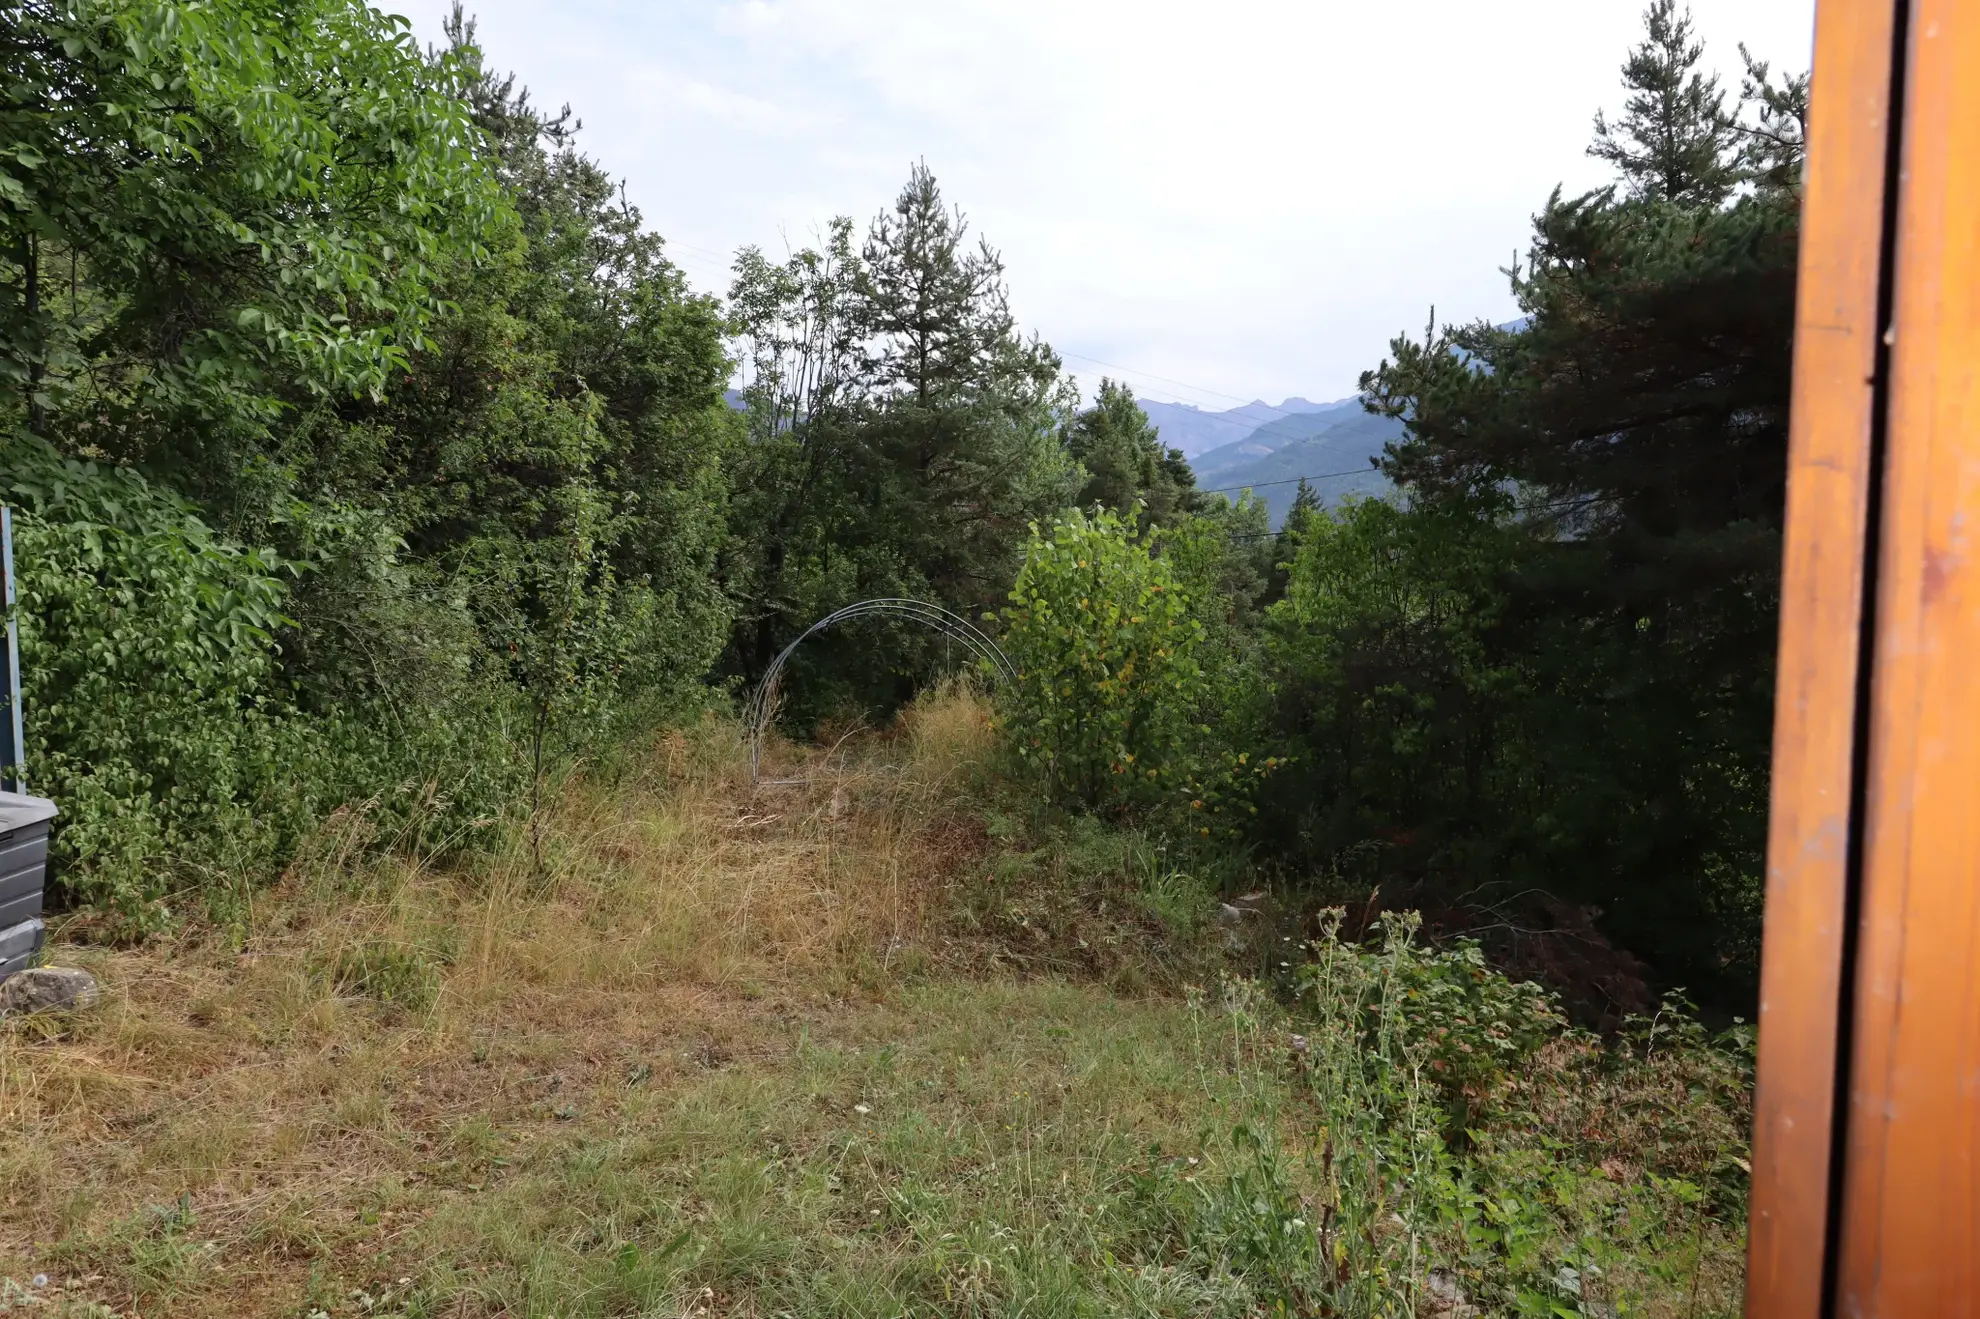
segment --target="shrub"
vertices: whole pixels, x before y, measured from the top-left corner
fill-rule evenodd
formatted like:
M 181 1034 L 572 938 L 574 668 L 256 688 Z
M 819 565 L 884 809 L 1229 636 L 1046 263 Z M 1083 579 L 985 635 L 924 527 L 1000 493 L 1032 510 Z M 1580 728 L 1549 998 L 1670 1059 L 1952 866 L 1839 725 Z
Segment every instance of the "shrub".
M 1202 698 L 1200 666 L 1194 652 L 1201 632 L 1167 563 L 1151 553 L 1146 535 L 1138 535 L 1111 510 L 1088 515 L 1076 510 L 1063 515 L 1046 534 L 1034 529 L 1005 616 L 1007 646 L 1020 674 L 1005 713 L 1018 755 L 1040 767 L 1055 797 L 1091 808 L 1144 804 L 1174 793 L 1186 777 L 1191 713 Z
M 65 884 L 81 900 L 107 909 L 140 933 L 166 919 L 161 899 L 192 871 L 209 878 L 275 853 L 313 815 L 315 778 L 297 769 L 322 763 L 324 739 L 271 694 L 276 644 L 291 566 L 269 553 L 227 543 L 179 500 L 134 475 L 61 459 L 30 441 L 9 452 L 11 494 L 26 504 L 17 535 L 28 783 L 61 805 L 55 857 Z
M 1034 527 L 1005 618 L 1005 645 L 1020 673 L 1004 702 L 1005 727 L 1016 755 L 1039 769 L 1054 800 L 1092 810 L 1161 812 L 1202 836 L 1228 830 L 1248 809 L 1248 787 L 1278 763 L 1217 745 L 1208 721 L 1215 702 L 1198 651 L 1205 632 L 1177 575 L 1152 538 L 1104 508 L 1093 513 L 1067 512 L 1045 533 Z
M 0 448 L 7 474 L 0 496 L 20 506 L 16 544 L 28 784 L 60 807 L 52 848 L 56 875 L 70 900 L 104 918 L 98 928 L 118 938 L 140 937 L 172 923 L 174 893 L 213 906 L 287 862 L 304 833 L 338 804 L 363 800 L 369 835 L 435 852 L 466 838 L 514 792 L 513 757 L 497 731 L 511 693 L 458 667 L 474 637 L 420 640 L 443 611 L 429 606 L 414 620 L 368 601 L 299 627 L 289 616 L 290 604 L 330 578 L 333 591 L 404 601 L 415 582 L 366 583 L 365 575 L 320 542 L 356 540 L 317 517 L 301 540 L 306 559 L 245 546 L 216 531 L 184 500 L 133 472 L 62 458 L 37 440 L 19 439 Z M 297 686 L 283 647 L 324 649 L 330 622 L 370 659 L 363 684 Z M 387 636 L 433 673 L 410 693 L 371 654 L 370 636 Z
M 1328 911 L 1299 978 L 1294 1047 L 1322 1121 L 1317 1218 L 1325 1276 L 1312 1293 L 1331 1314 L 1374 1315 L 1465 1303 L 1484 1312 L 1562 1316 L 1637 1313 L 1646 1297 L 1689 1295 L 1693 1313 L 1716 1313 L 1737 1299 L 1751 1033 L 1711 1036 L 1675 1002 L 1613 1043 L 1569 1029 L 1550 997 L 1534 985 L 1513 983 L 1484 965 L 1475 946 L 1436 950 L 1417 944 L 1415 913 L 1386 915 L 1378 948 L 1341 939 L 1341 911 Z

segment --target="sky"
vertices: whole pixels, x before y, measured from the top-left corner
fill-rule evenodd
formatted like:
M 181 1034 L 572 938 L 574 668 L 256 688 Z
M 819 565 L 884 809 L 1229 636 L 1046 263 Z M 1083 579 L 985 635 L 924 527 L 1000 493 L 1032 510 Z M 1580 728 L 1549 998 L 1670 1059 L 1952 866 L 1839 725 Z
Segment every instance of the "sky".
M 578 145 L 616 176 L 699 290 L 723 293 L 735 249 L 753 243 L 774 257 L 811 243 L 834 214 L 866 222 L 890 204 L 918 159 L 1003 257 L 1019 322 L 1054 345 L 1089 392 L 1102 374 L 1127 379 L 1142 396 L 1220 409 L 1254 398 L 1343 398 L 1398 333 L 1421 333 L 1433 304 L 1439 321 L 1506 320 L 1516 314 L 1501 270 L 1524 245 L 1532 216 L 1557 184 L 1572 192 L 1607 182 L 1604 166 L 1584 156 L 1595 111 L 1620 107 L 1619 66 L 1641 27 L 1639 0 L 563 0 L 468 0 L 491 66 L 517 72 L 541 105 L 570 104 L 584 125 Z M 1815 0 L 1692 0 L 1708 60 L 1736 95 L 1739 41 L 1780 70 L 1807 68 Z M 438 41 L 444 0 L 395 0 L 423 39 Z

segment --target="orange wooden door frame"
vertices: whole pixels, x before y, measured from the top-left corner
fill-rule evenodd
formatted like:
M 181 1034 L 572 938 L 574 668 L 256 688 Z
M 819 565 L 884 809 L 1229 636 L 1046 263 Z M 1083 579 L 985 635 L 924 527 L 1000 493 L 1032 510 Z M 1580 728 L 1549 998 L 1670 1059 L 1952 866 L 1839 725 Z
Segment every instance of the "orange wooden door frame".
M 1747 1307 L 1749 1319 L 1901 1319 L 1980 1315 L 1980 0 L 1819 0 L 1799 290 L 1763 969 Z

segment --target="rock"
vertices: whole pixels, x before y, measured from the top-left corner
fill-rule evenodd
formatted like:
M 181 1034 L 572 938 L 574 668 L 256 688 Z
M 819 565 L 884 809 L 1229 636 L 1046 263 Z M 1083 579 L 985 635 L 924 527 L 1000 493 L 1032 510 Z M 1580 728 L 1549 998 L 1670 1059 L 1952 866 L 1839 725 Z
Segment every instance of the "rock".
M 0 1016 L 62 1010 L 79 1010 L 94 1007 L 101 994 L 94 977 L 86 971 L 75 968 L 44 967 L 21 971 L 0 982 Z
M 1425 1282 L 1424 1313 L 1446 1319 L 1473 1319 L 1481 1313 L 1465 1297 L 1456 1275 L 1451 1270 L 1439 1267 L 1430 1270 Z

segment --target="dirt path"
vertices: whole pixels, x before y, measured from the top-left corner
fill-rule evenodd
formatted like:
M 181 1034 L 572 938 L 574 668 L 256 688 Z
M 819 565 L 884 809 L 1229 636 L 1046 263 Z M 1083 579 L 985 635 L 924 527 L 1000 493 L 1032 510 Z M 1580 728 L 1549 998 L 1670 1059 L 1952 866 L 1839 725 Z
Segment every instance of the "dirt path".
M 1182 1148 L 1267 1082 L 1205 1070 L 1190 1009 L 1173 997 L 1121 997 L 1096 984 L 982 973 L 947 938 L 958 888 L 981 868 L 982 828 L 954 807 L 955 786 L 982 745 L 981 713 L 961 702 L 926 715 L 875 764 L 812 763 L 813 783 L 752 791 L 721 731 L 669 737 L 655 749 L 649 781 L 570 795 L 553 821 L 547 874 L 522 850 L 443 873 L 391 861 L 352 862 L 336 831 L 259 906 L 241 947 L 213 932 L 138 950 L 59 947 L 55 960 L 92 969 L 106 988 L 104 1006 L 78 1019 L 0 1025 L 0 1290 L 80 1315 L 889 1313 L 914 1298 L 1004 1295 L 1106 1254 L 1104 1216 L 1151 1143 Z

